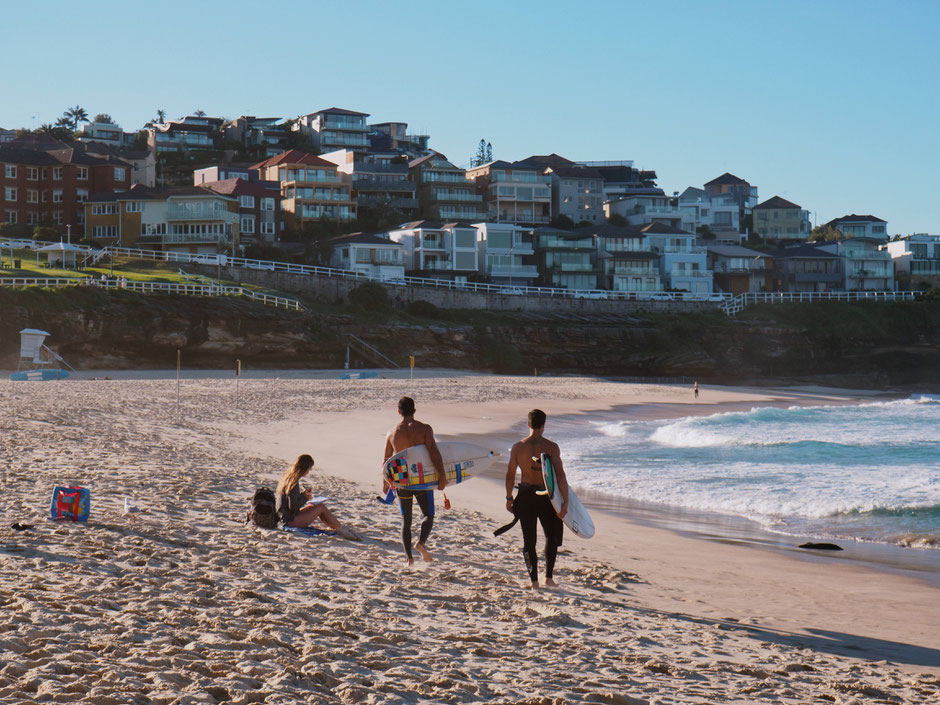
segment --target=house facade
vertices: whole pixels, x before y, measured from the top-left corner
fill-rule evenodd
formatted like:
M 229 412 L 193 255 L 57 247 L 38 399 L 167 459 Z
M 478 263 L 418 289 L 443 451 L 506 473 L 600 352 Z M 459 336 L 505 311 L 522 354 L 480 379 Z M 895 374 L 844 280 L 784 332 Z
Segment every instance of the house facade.
M 880 291 L 893 291 L 895 287 L 894 265 L 890 251 L 883 249 L 884 241 L 881 237 L 855 236 L 841 240 L 817 245 L 820 250 L 831 252 L 843 259 L 843 288 L 847 291 L 873 290 Z
M 697 233 L 710 233 L 714 240 L 738 244 L 744 236 L 741 232 L 739 207 L 730 195 L 722 194 L 711 196 L 705 190 L 689 187 L 678 198 L 678 207 L 684 216 L 683 221 L 686 225 L 685 229 Z
M 372 278 L 382 280 L 403 280 L 405 270 L 403 258 L 403 248 L 401 244 L 375 234 L 353 233 L 326 240 L 326 244 L 332 248 L 331 266 L 367 275 Z
M 271 117 L 242 116 L 233 120 L 223 123 L 220 129 L 224 141 L 238 144 L 241 148 L 257 152 L 266 157 L 274 156 L 289 149 L 288 139 L 290 130 L 282 124 L 282 118 Z
M 35 226 L 53 227 L 60 235 L 70 234 L 78 239 L 85 233 L 85 204 L 93 193 L 122 191 L 131 188 L 131 168 L 129 164 L 113 157 L 89 154 L 81 145 L 48 149 L 20 146 L 17 141 L 0 144 L 0 218 L 4 223 L 23 226 L 25 232 Z
M 467 223 L 442 223 L 434 221 L 414 221 L 386 233 L 389 239 L 402 245 L 405 269 L 410 275 L 465 282 L 477 276 L 479 269 L 480 251 L 478 245 L 478 229 Z
M 726 172 L 726 173 L 704 184 L 704 190 L 709 199 L 734 202 L 738 208 L 738 220 L 743 223 L 746 216 L 751 214 L 753 209 L 758 203 L 758 188 L 745 180 Z
M 640 227 L 638 233 L 642 235 L 647 249 L 660 255 L 660 268 L 665 288 L 699 294 L 711 293 L 713 289 L 713 277 L 708 265 L 707 251 L 705 247 L 697 244 L 695 234 L 659 222 L 655 222 Z
M 490 282 L 508 286 L 527 286 L 533 284 L 540 275 L 536 260 L 534 243 L 535 237 L 532 229 L 508 223 L 483 222 L 474 224 L 478 234 L 478 269 Z
M 119 125 L 112 123 L 90 122 L 81 125 L 76 139 L 81 142 L 98 142 L 117 149 L 133 146 L 136 138 L 136 133 L 126 133 Z
M 486 221 L 487 217 L 483 196 L 475 192 L 474 184 L 467 180 L 465 170 L 455 166 L 444 155 L 432 150 L 430 154 L 411 161 L 409 165 L 409 178 L 416 183 L 420 212 L 426 219 L 447 222 L 463 221 L 468 222 Z
M 773 258 L 766 253 L 736 245 L 710 245 L 706 245 L 709 267 L 712 272 L 715 290 L 725 293 L 738 294 L 773 290 L 774 282 Z
M 866 237 L 870 239 L 877 239 L 883 242 L 888 240 L 887 222 L 872 215 L 859 215 L 851 214 L 830 221 L 824 226 L 838 229 L 845 238 Z
M 609 219 L 614 214 L 621 216 L 631 225 L 643 226 L 653 223 L 659 223 L 677 229 L 690 229 L 694 227 L 690 215 L 672 203 L 663 190 L 659 188 L 643 188 L 604 203 L 605 216 Z
M 285 230 L 299 231 L 303 229 L 305 222 L 331 220 L 345 221 L 355 219 L 357 214 L 356 203 L 352 196 L 350 175 L 339 172 L 336 164 L 316 156 L 296 150 L 289 150 L 253 166 L 260 180 L 271 181 L 279 184 L 281 195 L 281 207 L 284 218 Z
M 410 161 L 429 154 L 429 135 L 423 134 L 408 134 L 408 124 L 404 122 L 384 122 L 370 124 L 369 140 L 372 149 L 376 151 L 393 151 L 406 156 Z
M 922 289 L 931 286 L 940 286 L 940 235 L 919 233 L 886 243 L 883 247 L 890 255 L 894 264 L 895 277 L 899 289 L 904 290 Z
M 344 149 L 319 155 L 323 159 L 335 163 L 339 172 L 350 175 L 353 194 L 359 210 L 372 209 L 383 211 L 394 210 L 409 218 L 417 215 L 419 207 L 416 182 L 410 180 L 407 160 L 395 151 L 383 151 L 357 152 L 348 149 Z
M 551 177 L 543 172 L 542 168 L 524 161 L 510 163 L 498 160 L 466 170 L 466 178 L 475 184 L 477 193 L 482 195 L 491 222 L 498 222 L 529 225 L 547 225 L 552 219 L 552 202 Z
M 253 244 L 272 243 L 276 241 L 281 233 L 280 191 L 274 186 L 266 186 L 267 182 L 251 182 L 238 178 L 206 183 L 204 187 L 216 193 L 238 199 L 239 246 L 243 248 Z
M 222 252 L 235 252 L 239 246 L 239 223 L 238 202 L 237 198 L 215 193 L 207 188 L 189 187 L 161 189 L 137 185 L 126 191 L 92 196 L 85 205 L 88 236 L 102 244 L 195 254 L 206 254 Z
M 800 206 L 777 196 L 753 207 L 753 220 L 754 230 L 766 240 L 778 242 L 802 242 L 807 240 L 810 235 L 809 211 L 803 210 Z
M 542 227 L 535 230 L 538 265 L 542 280 L 546 285 L 570 289 L 597 289 L 603 274 L 599 256 L 599 244 L 597 236 L 582 229 L 571 231 L 548 227 Z
M 637 191 L 656 187 L 656 171 L 636 169 L 632 160 L 622 160 L 620 161 L 579 161 L 575 165 L 596 170 L 601 176 L 603 180 L 603 189 L 602 202 L 615 201 Z
M 370 114 L 333 107 L 302 116 L 298 120 L 295 127 L 310 138 L 322 153 L 343 149 L 350 149 L 356 151 L 367 151 L 370 146 L 368 135 L 370 129 L 366 121 Z
M 148 129 L 148 148 L 157 154 L 164 153 L 186 153 L 194 151 L 216 149 L 221 143 L 221 127 L 224 121 L 222 118 L 198 116 L 187 116 L 178 120 L 173 120 L 154 125 Z
M 844 268 L 843 259 L 838 255 L 811 244 L 802 244 L 784 249 L 774 254 L 774 271 L 775 283 L 774 290 L 788 292 L 812 292 L 837 291 L 844 288 Z
M 604 210 L 604 181 L 599 171 L 590 167 L 572 166 L 546 167 L 545 172 L 551 178 L 552 212 L 555 217 L 562 215 L 567 216 L 576 224 L 583 222 L 602 223 L 607 219 Z

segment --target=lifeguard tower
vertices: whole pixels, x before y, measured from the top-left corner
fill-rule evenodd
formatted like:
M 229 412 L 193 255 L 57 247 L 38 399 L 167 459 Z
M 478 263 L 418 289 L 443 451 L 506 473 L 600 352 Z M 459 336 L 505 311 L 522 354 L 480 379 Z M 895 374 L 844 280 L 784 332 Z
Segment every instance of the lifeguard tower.
M 24 329 L 20 331 L 21 341 L 20 358 L 17 372 L 10 374 L 10 379 L 16 381 L 40 381 L 66 379 L 70 373 L 60 366 L 64 365 L 72 369 L 60 356 L 44 344 L 45 338 L 50 335 L 47 331 L 36 329 Z

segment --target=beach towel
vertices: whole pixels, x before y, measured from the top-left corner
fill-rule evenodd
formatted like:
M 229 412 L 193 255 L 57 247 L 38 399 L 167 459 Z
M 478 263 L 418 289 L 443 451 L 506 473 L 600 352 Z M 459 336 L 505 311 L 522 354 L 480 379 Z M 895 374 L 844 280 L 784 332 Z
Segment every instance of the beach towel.
M 325 535 L 334 536 L 338 533 L 336 531 L 320 529 L 311 527 L 288 527 L 286 526 L 282 528 L 287 531 L 304 534 L 312 536 L 319 535 Z

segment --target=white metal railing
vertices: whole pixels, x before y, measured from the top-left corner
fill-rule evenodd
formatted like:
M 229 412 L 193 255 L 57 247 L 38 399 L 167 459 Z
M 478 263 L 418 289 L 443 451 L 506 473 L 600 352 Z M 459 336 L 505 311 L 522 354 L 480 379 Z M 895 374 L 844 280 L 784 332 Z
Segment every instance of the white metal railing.
M 239 286 L 229 286 L 215 283 L 203 284 L 142 281 L 126 281 L 114 279 L 100 280 L 95 277 L 71 278 L 40 278 L 0 277 L 0 286 L 19 288 L 35 286 L 47 288 L 58 288 L 72 286 L 88 286 L 111 289 L 125 289 L 142 293 L 156 293 L 195 296 L 226 296 L 231 295 L 242 296 L 269 305 L 295 310 L 305 309 L 302 303 L 294 299 L 255 291 Z
M 762 303 L 767 304 L 794 303 L 808 303 L 822 301 L 837 301 L 850 302 L 867 300 L 872 301 L 887 301 L 914 300 L 920 292 L 910 291 L 862 291 L 828 292 L 752 292 L 740 294 L 725 302 L 719 307 L 728 315 L 732 317 L 749 305 Z

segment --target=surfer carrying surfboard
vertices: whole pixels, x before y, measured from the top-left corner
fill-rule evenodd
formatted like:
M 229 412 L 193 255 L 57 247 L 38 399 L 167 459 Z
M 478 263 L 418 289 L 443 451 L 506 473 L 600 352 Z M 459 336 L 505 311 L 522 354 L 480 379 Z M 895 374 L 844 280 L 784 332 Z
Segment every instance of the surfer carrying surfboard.
M 431 426 L 415 419 L 415 404 L 412 398 L 405 396 L 399 400 L 398 411 L 402 418 L 401 422 L 387 434 L 384 457 L 385 462 L 394 454 L 417 445 L 425 445 L 439 478 L 438 489 L 443 490 L 448 483 L 441 454 L 435 440 Z M 400 488 L 395 490 L 398 497 L 403 520 L 402 533 L 402 540 L 407 558 L 408 565 L 413 565 L 412 544 L 412 525 L 413 501 L 417 501 L 424 517 L 420 529 L 419 540 L 414 546 L 425 561 L 429 562 L 434 560 L 426 546 L 432 528 L 435 511 L 433 490 L 416 490 Z M 388 480 L 383 480 L 383 494 L 389 489 Z
M 561 459 L 558 445 L 543 436 L 546 414 L 537 408 L 528 413 L 529 435 L 512 446 L 506 477 L 506 509 L 520 521 L 524 542 L 523 551 L 526 565 L 533 589 L 539 589 L 537 550 L 537 522 L 541 524 L 545 537 L 545 586 L 554 588 L 553 571 L 558 549 L 562 542 L 564 525 L 562 521 L 568 509 L 568 486 Z M 557 483 L 563 502 L 557 514 L 549 498 L 543 478 L 541 459 L 543 453 L 549 457 L 556 473 Z M 522 474 L 515 499 L 513 495 L 517 467 Z

